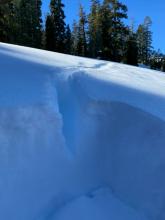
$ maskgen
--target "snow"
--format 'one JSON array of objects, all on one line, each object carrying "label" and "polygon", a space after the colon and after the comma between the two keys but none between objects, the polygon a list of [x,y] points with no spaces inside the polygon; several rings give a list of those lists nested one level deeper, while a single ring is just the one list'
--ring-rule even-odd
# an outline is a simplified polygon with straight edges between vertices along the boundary
[{"label": "snow", "polygon": [[160,72],[115,63],[72,56],[0,43],[0,174],[0,219],[9,220],[78,220],[95,220],[99,219],[126,220],[165,220],[165,214],[165,122],[165,75]]},{"label": "snow", "polygon": [[141,219],[141,220],[145,219],[145,217],[140,215],[133,209],[124,204],[118,199],[114,197],[113,198],[112,192],[108,189],[105,188],[85,196],[83,196],[70,202],[70,203],[63,207],[63,209],[58,211],[54,217],[54,219],[63,220],[67,220],[69,215],[69,219],[89,220],[93,219],[98,220],[102,219],[107,220],[113,219],[117,220],[121,220],[126,219],[137,220]]},{"label": "snow", "polygon": [[150,69],[152,68],[148,65],[142,64],[144,63],[139,63],[138,66],[142,68]]}]

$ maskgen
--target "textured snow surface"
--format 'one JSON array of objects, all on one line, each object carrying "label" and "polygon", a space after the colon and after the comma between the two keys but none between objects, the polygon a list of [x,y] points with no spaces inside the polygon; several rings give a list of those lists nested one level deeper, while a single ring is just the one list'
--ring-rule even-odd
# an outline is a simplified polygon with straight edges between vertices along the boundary
[{"label": "textured snow surface", "polygon": [[135,220],[145,220],[146,218],[138,213],[137,212],[137,211],[129,207],[118,199],[114,197],[112,192],[108,189],[101,189],[101,190],[94,192],[91,193],[85,196],[81,196],[80,198],[74,200],[67,204],[60,210],[55,214],[54,218],[51,219],[56,220],[66,220],[70,219],[89,220],[102,220],[100,219],[109,220],[113,219],[118,220],[122,220],[126,219]]},{"label": "textured snow surface", "polygon": [[0,43],[0,219],[7,220],[97,220],[165,220],[165,88],[165,75],[160,72],[115,63],[82,58]]}]

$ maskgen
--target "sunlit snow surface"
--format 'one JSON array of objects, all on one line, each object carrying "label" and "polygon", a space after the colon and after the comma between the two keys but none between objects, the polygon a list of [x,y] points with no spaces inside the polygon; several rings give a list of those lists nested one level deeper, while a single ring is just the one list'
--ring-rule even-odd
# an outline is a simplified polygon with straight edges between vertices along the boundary
[{"label": "sunlit snow surface", "polygon": [[5,220],[165,220],[165,214],[165,73],[114,63],[71,56],[39,50],[9,45],[0,43],[0,50],[0,219]]}]

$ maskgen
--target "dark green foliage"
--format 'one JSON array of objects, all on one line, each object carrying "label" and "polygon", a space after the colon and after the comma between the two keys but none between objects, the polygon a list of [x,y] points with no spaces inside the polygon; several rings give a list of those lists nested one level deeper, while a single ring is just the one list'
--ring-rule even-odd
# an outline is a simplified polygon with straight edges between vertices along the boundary
[{"label": "dark green foliage", "polygon": [[99,0],[91,0],[91,9],[90,13],[88,17],[88,32],[86,27],[87,19],[82,6],[80,6],[79,21],[78,25],[74,24],[73,34],[74,42],[74,51],[76,55],[86,56],[87,55],[94,58],[98,57],[104,59],[117,61],[121,61],[123,57],[123,45],[125,41],[126,28],[122,20],[122,19],[127,18],[127,7],[118,1],[116,0],[104,0],[103,5],[100,4]]},{"label": "dark green foliage", "polygon": [[41,48],[42,46],[42,13],[41,9],[42,5],[42,0],[35,0],[34,11],[35,17],[33,25],[34,25],[34,47]]},{"label": "dark green foliage", "polygon": [[13,3],[10,2],[5,4],[0,4],[0,41],[5,42],[10,42],[10,38],[12,38],[14,33],[12,31],[14,25],[14,21],[13,16],[14,12],[13,7]]},{"label": "dark green foliage", "polygon": [[[50,5],[50,15],[47,16],[46,27],[46,45],[50,45],[47,47],[46,48],[46,49],[58,52],[64,52],[65,50],[65,20],[65,16],[63,8],[64,8],[64,4],[60,1],[62,0],[51,0]],[[51,49],[49,46],[52,45]],[[48,28],[47,26],[48,24]]]},{"label": "dark green foliage", "polygon": [[2,5],[0,5],[0,41],[5,42],[7,40],[7,36],[5,22],[6,22],[5,15],[5,11]]},{"label": "dark green foliage", "polygon": [[121,3],[117,0],[104,0],[102,7],[101,5],[100,14],[101,24],[102,44],[102,50],[103,58],[110,60],[117,61],[121,61],[122,59],[122,48],[124,40],[123,35],[124,37],[126,29],[122,20],[126,18],[127,18],[127,7],[123,4]]},{"label": "dark green foliage", "polygon": [[101,29],[100,9],[100,4],[99,0],[91,0],[91,9],[90,13],[88,17],[88,33],[89,43],[88,48],[89,52],[89,56],[95,58],[99,56],[101,52],[102,46],[102,42],[101,33],[100,29]]},{"label": "dark green foliage", "polygon": [[87,56],[94,58],[109,60],[120,62],[122,62],[133,65],[138,65],[138,61],[147,64],[150,62],[151,51],[152,47],[152,32],[150,31],[151,25],[151,21],[149,17],[146,17],[143,24],[139,26],[136,34],[133,28],[130,31],[125,24],[123,19],[127,19],[127,6],[117,0],[104,0],[101,5],[100,0],[91,0],[91,7],[89,15],[87,16],[87,20],[82,6],[80,6],[79,21],[74,23],[72,31],[72,54],[76,55]]},{"label": "dark green foliage", "polygon": [[160,70],[164,72],[165,72],[165,55],[161,53],[161,51],[159,50],[157,51],[152,51],[152,53],[150,59],[150,64],[151,68],[156,70]]},{"label": "dark green foliage", "polygon": [[0,0],[0,5],[3,5],[11,2],[13,0]]},{"label": "dark green foliage", "polygon": [[162,61],[161,69],[164,73],[165,71],[165,56]]},{"label": "dark green foliage", "polygon": [[130,34],[126,43],[127,43],[127,45],[125,59],[126,64],[133,65],[137,66],[138,64],[138,49],[137,45],[136,36],[134,33],[130,33]]},{"label": "dark green foliage", "polygon": [[41,0],[13,0],[8,3],[3,5],[2,7],[0,4],[0,33],[1,31],[0,37],[2,41],[34,47],[40,48],[41,47],[42,35],[42,22],[41,15],[42,17],[41,10]]},{"label": "dark green foliage", "polygon": [[20,23],[19,40],[20,44],[32,47],[36,47],[41,48],[42,36],[42,28],[41,9],[41,0],[21,0],[19,6],[19,17]]},{"label": "dark green foliage", "polygon": [[147,65],[149,64],[150,60],[151,53],[152,49],[152,33],[150,29],[151,27],[152,22],[150,18],[151,17],[146,17],[143,24],[139,25],[137,32],[138,51],[138,58],[140,63],[143,63]]},{"label": "dark green foliage", "polygon": [[22,0],[20,1],[19,10],[20,27],[19,34],[19,40],[20,44],[28,46],[32,46],[33,36],[32,19],[33,21],[32,13],[31,15],[32,11],[31,0]]},{"label": "dark green foliage", "polygon": [[87,18],[83,8],[81,4],[79,10],[79,19],[78,24],[75,20],[73,24],[72,39],[72,54],[80,56],[87,56],[87,34],[86,32]]},{"label": "dark green foliage", "polygon": [[54,50],[55,46],[54,43],[55,43],[53,39],[54,39],[54,26],[52,17],[49,15],[47,15],[46,22],[45,38],[46,43],[45,44],[45,48],[50,51],[53,50]]},{"label": "dark green foliage", "polygon": [[86,33],[86,29],[87,19],[83,8],[81,4],[80,6],[79,13],[79,18],[78,33],[78,42],[77,47],[78,55],[82,56],[86,56],[87,54],[87,44]]},{"label": "dark green foliage", "polygon": [[71,54],[76,55],[78,55],[78,39],[79,41],[78,36],[78,28],[79,30],[77,22],[74,20],[73,25],[71,36],[72,42]]},{"label": "dark green foliage", "polygon": [[68,24],[66,28],[65,39],[65,53],[67,54],[71,54],[72,42],[72,37],[70,27]]},{"label": "dark green foliage", "polygon": [[144,63],[144,56],[145,44],[144,41],[145,41],[144,37],[145,39],[144,34],[144,30],[143,25],[139,25],[137,32],[137,36],[138,50],[138,59],[140,63]]},{"label": "dark green foliage", "polygon": [[11,43],[19,44],[20,34],[20,25],[19,8],[19,4],[20,0],[16,0],[12,1],[9,5],[8,23],[8,42]]}]

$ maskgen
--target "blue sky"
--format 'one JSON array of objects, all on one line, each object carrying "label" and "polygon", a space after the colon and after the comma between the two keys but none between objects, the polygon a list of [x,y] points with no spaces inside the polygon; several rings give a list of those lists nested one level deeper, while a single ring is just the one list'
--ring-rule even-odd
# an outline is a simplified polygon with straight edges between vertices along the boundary
[{"label": "blue sky", "polygon": [[[129,17],[128,22],[132,20],[133,19],[137,25],[140,23],[142,23],[145,16],[149,16],[152,18],[153,26],[152,24],[153,38],[153,45],[155,49],[159,49],[160,48],[165,54],[165,0],[156,0],[158,1],[150,0],[120,0],[128,6],[128,15]],[[79,5],[81,2],[84,6],[87,12],[89,11],[90,0],[62,0],[65,5],[65,10],[66,18],[67,16],[66,22],[72,24],[72,21],[77,18]],[[48,7],[50,0],[44,0],[43,3],[43,10],[45,16],[47,11],[48,11]]]}]

